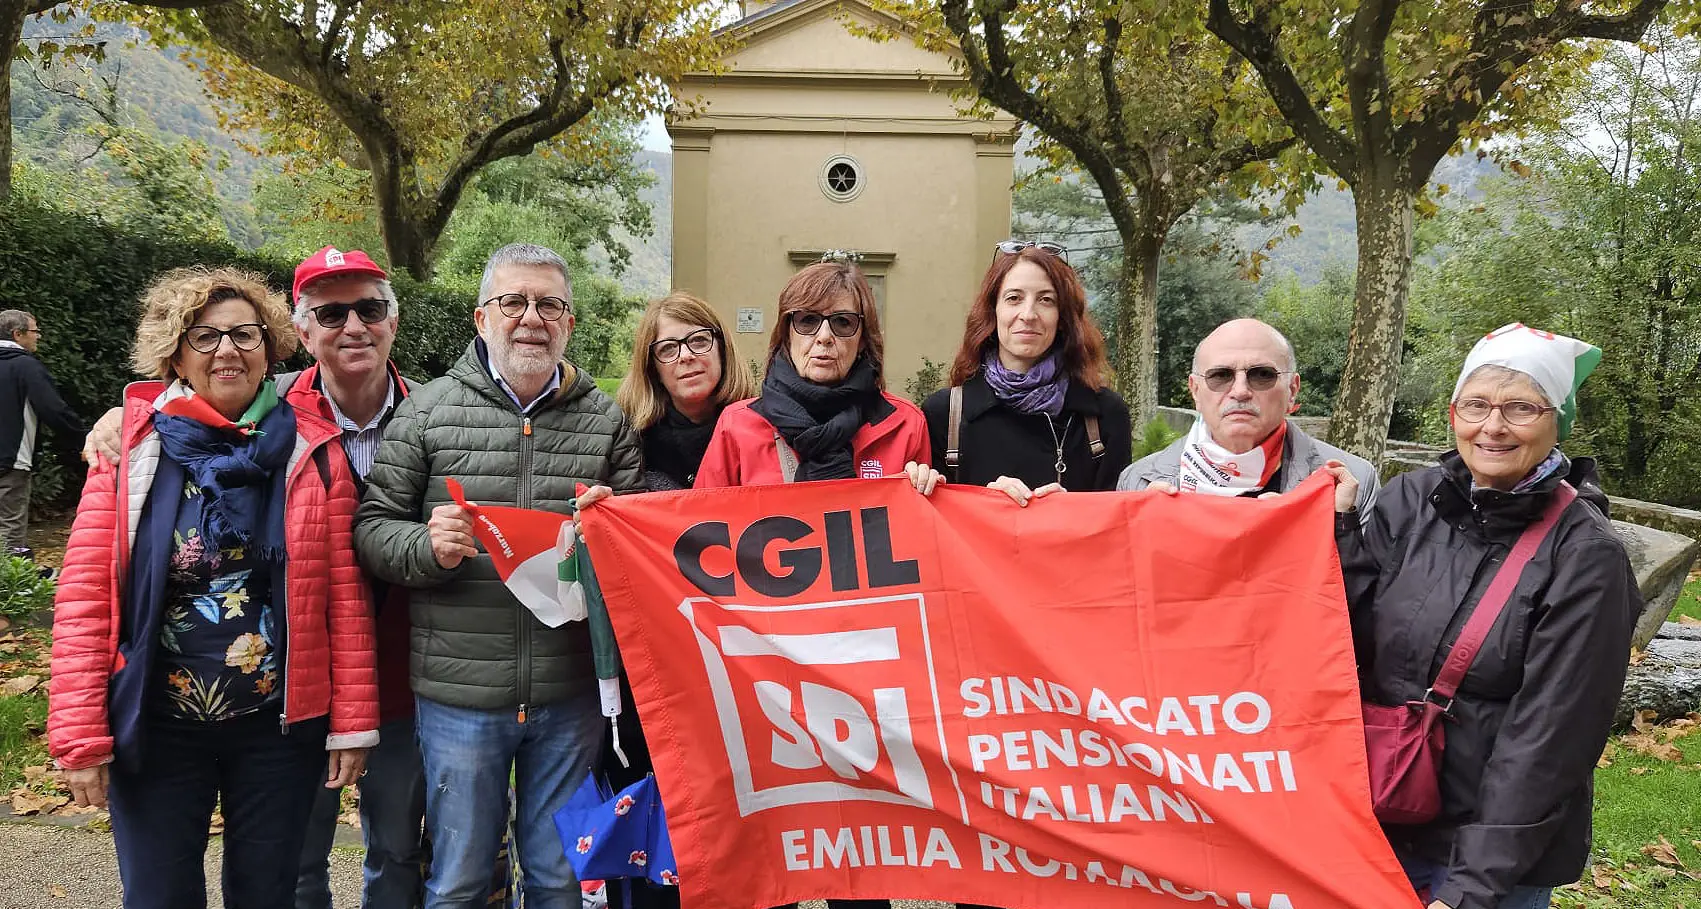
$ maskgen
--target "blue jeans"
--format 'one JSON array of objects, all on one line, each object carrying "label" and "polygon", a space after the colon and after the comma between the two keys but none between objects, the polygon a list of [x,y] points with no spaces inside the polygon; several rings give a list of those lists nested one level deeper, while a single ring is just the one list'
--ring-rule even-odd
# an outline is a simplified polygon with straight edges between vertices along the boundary
[{"label": "blue jeans", "polygon": [[[410,717],[381,725],[379,744],[368,753],[365,775],[358,782],[360,815],[365,847],[363,909],[416,909],[422,904],[424,867],[430,862],[423,834],[425,803],[424,771],[414,731],[414,720]],[[303,853],[295,900],[296,909],[332,909],[327,865],[340,809],[341,790],[320,786]]]},{"label": "blue jeans", "polygon": [[515,790],[515,850],[522,870],[526,909],[580,909],[581,893],[553,823],[553,813],[564,805],[586,777],[600,749],[604,726],[594,692],[576,698],[527,709],[525,722],[519,722],[515,709],[483,710],[456,707],[416,697],[417,728],[426,776],[426,826],[432,842],[432,868],[426,884],[425,909],[479,909],[484,906],[506,823],[510,772]]},{"label": "blue jeans", "polygon": [[278,713],[274,709],[213,723],[153,718],[144,719],[146,734],[139,767],[132,771],[114,763],[110,774],[109,801],[125,909],[204,909],[207,903],[204,857],[215,802],[219,803],[224,820],[223,903],[229,909],[289,909],[315,785],[322,785],[328,724],[323,718],[300,722],[281,733]]},{"label": "blue jeans", "polygon": [[[1427,898],[1444,885],[1449,873],[1446,865],[1407,855],[1396,849],[1396,855],[1416,891]],[[1551,903],[1552,888],[1540,887],[1518,886],[1500,901],[1498,909],[1548,909]]]}]

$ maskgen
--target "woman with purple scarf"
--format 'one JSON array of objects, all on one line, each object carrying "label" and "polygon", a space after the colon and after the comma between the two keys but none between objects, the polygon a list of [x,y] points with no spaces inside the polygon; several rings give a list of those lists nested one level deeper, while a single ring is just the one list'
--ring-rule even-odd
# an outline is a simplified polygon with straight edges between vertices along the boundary
[{"label": "woman with purple scarf", "polygon": [[1126,404],[1109,386],[1104,337],[1087,314],[1085,292],[1062,247],[1046,242],[1011,241],[1000,243],[969,313],[962,345],[951,368],[950,387],[935,393],[924,402],[935,468],[944,472],[948,482],[985,485],[1004,491],[1024,507],[1032,498],[1060,491],[1114,490],[1118,474],[1131,460],[1131,422]]}]

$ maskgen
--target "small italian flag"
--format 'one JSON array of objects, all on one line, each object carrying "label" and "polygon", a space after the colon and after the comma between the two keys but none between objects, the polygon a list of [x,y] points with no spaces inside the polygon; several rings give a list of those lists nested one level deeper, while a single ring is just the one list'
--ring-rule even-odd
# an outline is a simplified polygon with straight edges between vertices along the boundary
[{"label": "small italian flag", "polygon": [[461,483],[451,478],[446,484],[452,500],[472,513],[473,533],[490,556],[496,570],[515,597],[549,628],[558,627],[567,622],[584,620],[587,616],[584,596],[579,586],[576,561],[573,557],[579,539],[573,518],[551,512],[508,507],[476,505],[467,501]]}]

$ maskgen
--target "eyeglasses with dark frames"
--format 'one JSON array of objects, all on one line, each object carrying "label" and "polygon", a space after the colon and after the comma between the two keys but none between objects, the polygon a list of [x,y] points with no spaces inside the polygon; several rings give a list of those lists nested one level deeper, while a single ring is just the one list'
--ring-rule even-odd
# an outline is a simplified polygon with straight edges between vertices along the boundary
[{"label": "eyeglasses with dark frames", "polygon": [[792,330],[799,335],[813,336],[818,333],[822,324],[826,322],[832,335],[841,338],[855,337],[862,329],[864,318],[861,314],[849,311],[838,311],[830,313],[823,313],[812,311],[793,311],[789,317]]},{"label": "eyeglasses with dark frames", "polygon": [[1519,400],[1508,401],[1496,404],[1482,398],[1466,398],[1453,403],[1453,412],[1462,421],[1473,424],[1483,423],[1496,410],[1500,411],[1503,420],[1508,424],[1520,426],[1531,425],[1548,412],[1557,411],[1555,407]]},{"label": "eyeglasses with dark frames", "polygon": [[681,338],[659,339],[650,345],[651,356],[658,363],[670,363],[678,360],[683,351],[688,351],[694,355],[701,356],[709,354],[714,348],[719,335],[713,328],[703,328],[691,332]]},{"label": "eyeglasses with dark frames", "polygon": [[324,304],[309,310],[319,325],[329,329],[339,328],[345,324],[352,310],[364,324],[376,324],[389,316],[390,302],[379,298],[366,298],[350,302]]},{"label": "eyeglasses with dark frames", "polygon": [[1289,370],[1280,370],[1273,366],[1260,365],[1242,369],[1223,367],[1209,369],[1202,373],[1192,373],[1204,381],[1208,389],[1214,392],[1222,392],[1232,388],[1238,374],[1245,374],[1248,387],[1255,391],[1265,391],[1273,388],[1281,376],[1293,374]]},{"label": "eyeglasses with dark frames", "polygon": [[496,304],[503,315],[511,319],[522,318],[528,307],[535,306],[538,316],[545,321],[556,321],[571,311],[571,305],[568,301],[552,296],[546,296],[533,299],[519,293],[500,294],[484,301],[481,305]]},{"label": "eyeglasses with dark frames", "polygon": [[1049,241],[1031,241],[1008,239],[995,244],[995,254],[1016,255],[1029,248],[1036,248],[1059,257],[1067,263],[1068,259],[1068,252],[1067,248],[1057,243]]},{"label": "eyeglasses with dark frames", "polygon": [[264,343],[266,326],[261,323],[243,323],[227,329],[220,329],[206,325],[191,326],[183,332],[182,339],[195,351],[206,354],[216,353],[225,337],[229,337],[236,349],[244,352],[256,350]]}]

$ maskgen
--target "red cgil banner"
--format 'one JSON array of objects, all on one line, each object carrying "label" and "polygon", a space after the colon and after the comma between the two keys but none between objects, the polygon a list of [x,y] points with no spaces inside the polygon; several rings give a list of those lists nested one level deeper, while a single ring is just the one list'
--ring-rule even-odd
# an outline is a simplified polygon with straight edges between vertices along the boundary
[{"label": "red cgil banner", "polygon": [[1352,646],[1333,534],[1332,488],[1320,479],[1265,502],[1145,493],[1068,493],[1021,508],[992,490],[947,487],[924,499],[903,480],[832,482],[619,497],[587,509],[581,523],[631,680],[670,824],[685,905],[698,909],[755,909],[824,896],[964,901],[1014,909],[1213,906],[1265,909],[1408,909],[1419,905],[1371,814]]}]

